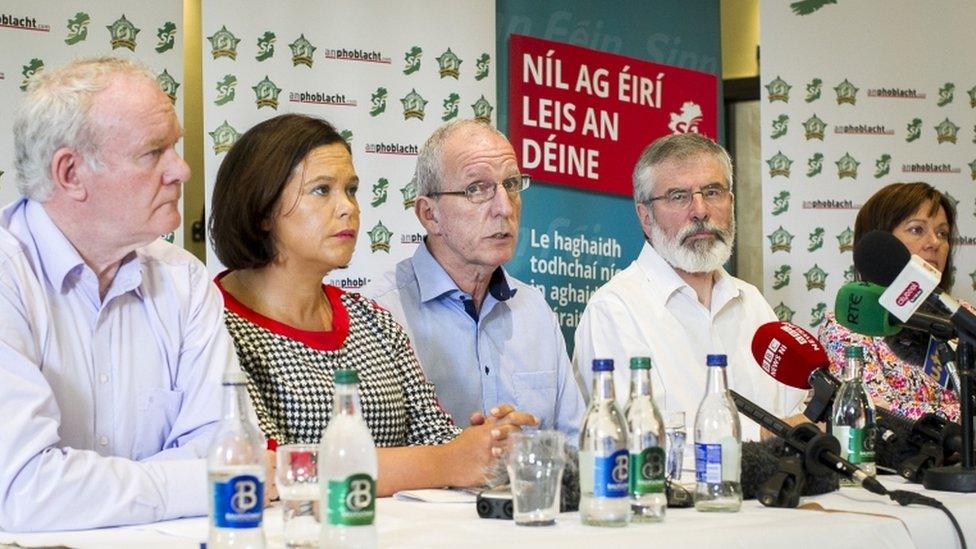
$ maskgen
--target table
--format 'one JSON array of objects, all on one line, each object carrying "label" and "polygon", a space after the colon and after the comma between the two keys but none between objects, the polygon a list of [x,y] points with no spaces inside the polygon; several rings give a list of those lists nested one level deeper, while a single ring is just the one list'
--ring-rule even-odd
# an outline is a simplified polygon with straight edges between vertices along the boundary
[{"label": "table", "polygon": [[[727,547],[813,549],[849,547],[928,548],[948,549],[961,546],[946,516],[939,510],[917,506],[905,507],[857,488],[844,488],[837,492],[801,500],[802,509],[766,509],[754,500],[745,501],[739,513],[699,513],[691,509],[668,509],[664,523],[631,525],[614,529],[582,526],[577,513],[560,514],[557,525],[550,527],[519,527],[510,521],[479,519],[472,504],[436,504],[380,498],[377,502],[377,526],[381,547],[572,547],[591,548],[613,544],[614,549],[653,545],[660,547]],[[207,518],[201,517],[145,525],[84,531],[31,534],[0,533],[0,543],[15,543],[24,547],[59,545],[82,548],[175,548],[198,549],[207,536]],[[969,544],[976,547],[976,495],[925,491],[918,485],[905,484],[899,477],[883,477],[886,487],[921,491],[942,501],[957,516]],[[282,547],[280,506],[273,506],[266,512],[265,525],[269,548]]]}]

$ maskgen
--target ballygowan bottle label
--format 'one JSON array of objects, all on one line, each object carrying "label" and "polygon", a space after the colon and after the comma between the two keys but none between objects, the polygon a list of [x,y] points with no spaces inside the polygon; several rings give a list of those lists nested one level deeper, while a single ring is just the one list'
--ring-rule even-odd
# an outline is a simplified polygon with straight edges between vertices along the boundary
[{"label": "ballygowan bottle label", "polygon": [[722,452],[722,444],[695,443],[695,450],[696,476],[696,482],[703,482],[711,484],[722,482],[723,457]]},{"label": "ballygowan bottle label", "polygon": [[841,457],[854,464],[871,463],[875,462],[874,438],[874,427],[860,428],[834,425],[832,429],[832,434],[839,440],[841,447]]},{"label": "ballygowan bottle label", "polygon": [[644,494],[663,493],[665,484],[666,459],[664,449],[660,447],[648,447],[639,452],[630,454],[629,474],[630,484],[630,493],[635,494]]},{"label": "ballygowan bottle label", "polygon": [[343,479],[329,479],[328,484],[328,523],[334,525],[358,526],[373,524],[375,516],[375,481],[370,475],[363,473],[358,473]]},{"label": "ballygowan bottle label", "polygon": [[621,449],[608,456],[593,456],[594,482],[593,493],[595,497],[623,498],[628,496],[629,466],[629,455],[627,450]]},{"label": "ballygowan bottle label", "polygon": [[237,475],[222,481],[218,480],[213,481],[212,495],[213,499],[213,524],[219,528],[257,528],[261,525],[264,496],[264,489],[263,482],[253,475]]}]

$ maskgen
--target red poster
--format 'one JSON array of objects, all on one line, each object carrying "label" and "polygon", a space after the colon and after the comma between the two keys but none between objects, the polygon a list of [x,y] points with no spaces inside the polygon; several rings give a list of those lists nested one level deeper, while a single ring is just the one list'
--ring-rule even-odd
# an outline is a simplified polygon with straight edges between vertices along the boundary
[{"label": "red poster", "polygon": [[656,138],[670,133],[695,132],[717,138],[718,85],[716,75],[637,59],[572,45],[521,35],[511,35],[509,47],[509,137],[520,159],[523,171],[535,180],[613,194],[632,196],[631,172],[641,151]]}]

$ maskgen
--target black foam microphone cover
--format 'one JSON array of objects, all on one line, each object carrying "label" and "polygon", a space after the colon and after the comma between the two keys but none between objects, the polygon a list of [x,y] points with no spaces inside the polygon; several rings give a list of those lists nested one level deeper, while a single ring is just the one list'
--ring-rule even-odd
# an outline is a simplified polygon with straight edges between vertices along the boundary
[{"label": "black foam microphone cover", "polygon": [[[756,499],[757,495],[763,484],[777,473],[780,457],[784,455],[784,442],[777,437],[760,442],[748,441],[742,443],[742,456],[740,481],[744,499]],[[810,496],[822,494],[838,490],[839,486],[837,475],[815,476],[808,473],[801,491],[801,495]]]},{"label": "black foam microphone cover", "polygon": [[882,286],[889,286],[911,259],[911,254],[901,241],[890,232],[878,230],[872,230],[864,235],[855,247],[853,252],[854,266],[863,279]]}]

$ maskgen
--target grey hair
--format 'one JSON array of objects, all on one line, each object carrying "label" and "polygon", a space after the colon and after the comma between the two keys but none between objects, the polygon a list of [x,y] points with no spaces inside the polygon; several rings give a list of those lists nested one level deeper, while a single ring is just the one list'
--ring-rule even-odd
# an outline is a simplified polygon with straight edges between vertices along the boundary
[{"label": "grey hair", "polygon": [[636,204],[647,204],[652,197],[654,186],[654,168],[659,165],[671,160],[683,160],[703,154],[712,155],[723,167],[726,173],[726,183],[731,190],[733,182],[732,162],[728,153],[724,148],[708,137],[695,133],[672,134],[658,139],[644,149],[639,158],[632,174],[634,198]]},{"label": "grey hair", "polygon": [[429,196],[441,190],[443,185],[442,162],[442,155],[444,143],[456,132],[468,128],[475,128],[484,129],[507,140],[506,136],[488,123],[475,119],[457,119],[438,127],[427,140],[419,151],[415,173],[415,180],[418,196]]},{"label": "grey hair", "polygon": [[109,56],[100,56],[77,59],[66,65],[49,71],[41,71],[31,77],[26,95],[15,114],[13,127],[15,156],[14,164],[17,175],[17,188],[21,195],[42,202],[50,198],[55,186],[50,173],[50,160],[58,149],[67,147],[78,151],[93,170],[99,169],[98,150],[100,139],[89,113],[96,95],[108,87],[117,75],[144,77],[155,83],[157,76],[144,65],[136,61]]}]

